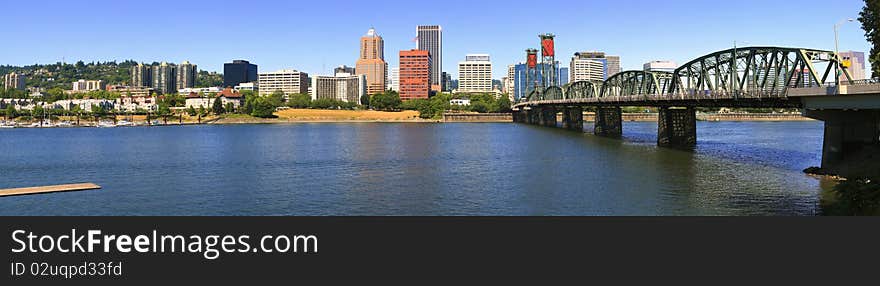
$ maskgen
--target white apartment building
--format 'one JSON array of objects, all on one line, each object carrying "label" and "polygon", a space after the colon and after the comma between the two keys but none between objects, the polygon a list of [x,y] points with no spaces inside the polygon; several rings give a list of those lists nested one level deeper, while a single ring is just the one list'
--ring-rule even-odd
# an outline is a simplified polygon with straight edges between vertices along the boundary
[{"label": "white apartment building", "polygon": [[677,67],[678,67],[676,63],[672,61],[662,60],[657,61],[652,61],[644,64],[642,68],[646,71],[655,71],[670,72],[674,72]]},{"label": "white apartment building", "polygon": [[605,78],[605,66],[603,62],[596,60],[587,58],[573,57],[570,64],[569,73],[569,82],[586,81],[603,81]]},{"label": "white apartment building", "polygon": [[277,91],[283,91],[286,100],[290,94],[304,94],[308,93],[308,74],[306,73],[294,70],[280,70],[275,72],[265,73],[259,73],[258,78],[259,94],[262,96],[269,95]]},{"label": "white apartment building", "polygon": [[493,91],[492,80],[492,65],[489,54],[467,54],[464,62],[459,62],[459,84],[456,92],[461,93],[492,92]]},{"label": "white apartment building", "polygon": [[325,98],[329,98],[341,101],[348,102],[359,103],[361,97],[367,93],[366,75],[353,75],[345,73],[338,73],[334,76],[318,76],[312,77],[312,81],[310,94],[313,101],[314,100]]},{"label": "white apartment building", "polygon": [[106,85],[103,80],[87,80],[81,79],[72,83],[72,92],[84,92],[100,90],[104,89]]}]

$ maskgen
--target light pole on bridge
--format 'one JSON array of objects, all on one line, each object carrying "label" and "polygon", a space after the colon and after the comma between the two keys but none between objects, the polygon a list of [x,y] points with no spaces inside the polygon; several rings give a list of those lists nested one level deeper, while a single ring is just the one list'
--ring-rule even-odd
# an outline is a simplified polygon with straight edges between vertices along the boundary
[{"label": "light pole on bridge", "polygon": [[840,67],[841,69],[840,62],[841,58],[839,54],[839,27],[848,22],[853,22],[855,19],[849,18],[841,21],[834,25],[835,43],[835,61],[836,65],[835,76],[835,83],[838,87],[840,84]]}]

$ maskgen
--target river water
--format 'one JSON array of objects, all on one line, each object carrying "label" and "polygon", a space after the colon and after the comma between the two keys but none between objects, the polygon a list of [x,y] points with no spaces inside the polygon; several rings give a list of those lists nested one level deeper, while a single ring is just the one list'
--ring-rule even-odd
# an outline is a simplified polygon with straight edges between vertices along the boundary
[{"label": "river water", "polygon": [[592,136],[590,126],[582,133],[520,124],[498,123],[334,123],[218,126],[214,125],[124,128],[0,129],[0,188],[90,182],[103,186],[103,190],[0,198],[0,215],[812,215],[821,214],[819,199],[829,184],[803,174],[800,170],[821,163],[822,122],[698,122],[698,146],[693,150],[679,150],[657,147],[655,122],[625,122],[622,140]]}]

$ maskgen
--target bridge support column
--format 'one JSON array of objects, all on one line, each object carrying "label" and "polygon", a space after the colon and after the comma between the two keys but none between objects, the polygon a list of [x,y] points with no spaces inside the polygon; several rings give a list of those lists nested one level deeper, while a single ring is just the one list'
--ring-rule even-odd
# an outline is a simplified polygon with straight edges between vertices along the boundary
[{"label": "bridge support column", "polygon": [[522,110],[516,110],[512,112],[512,120],[514,123],[518,123],[521,122],[520,118],[524,111]]},{"label": "bridge support column", "polygon": [[556,127],[557,119],[557,115],[556,117],[557,112],[556,108],[552,107],[546,107],[541,109],[541,122],[538,124],[548,127]]},{"label": "bridge support column", "polygon": [[622,113],[620,107],[597,107],[594,122],[594,134],[599,136],[616,137],[622,136]]},{"label": "bridge support column", "polygon": [[659,146],[668,147],[691,147],[696,145],[696,113],[694,107],[680,108],[661,107],[659,111],[658,120],[658,132],[657,141]]},{"label": "bridge support column", "polygon": [[527,118],[527,123],[530,124],[535,125],[539,124],[539,116],[541,112],[540,108],[534,108],[534,107],[529,110],[528,109]]},{"label": "bridge support column", "polygon": [[583,112],[581,107],[569,107],[562,110],[563,119],[562,122],[563,128],[570,130],[577,131],[583,131]]},{"label": "bridge support column", "polygon": [[824,138],[821,167],[823,173],[832,174],[848,178],[865,178],[880,179],[880,110],[807,110],[804,116],[824,121]]}]

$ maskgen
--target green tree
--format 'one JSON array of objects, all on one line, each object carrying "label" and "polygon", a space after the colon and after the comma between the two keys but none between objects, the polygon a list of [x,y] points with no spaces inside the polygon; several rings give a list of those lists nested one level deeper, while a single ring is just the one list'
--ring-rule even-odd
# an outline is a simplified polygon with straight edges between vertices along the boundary
[{"label": "green tree", "polygon": [[9,103],[11,104],[7,104],[5,111],[5,116],[6,114],[7,119],[13,119],[17,116],[16,111],[13,105],[13,104]]},{"label": "green tree", "polygon": [[470,108],[472,111],[480,113],[485,113],[489,111],[489,104],[483,101],[471,101]]},{"label": "green tree", "polygon": [[228,102],[225,107],[226,112],[232,113],[233,111],[234,113],[235,108],[234,104],[232,102]]},{"label": "green tree", "polygon": [[872,71],[872,77],[880,77],[880,0],[865,0],[865,6],[860,13],[860,17],[858,18],[861,23],[867,39],[873,46],[870,52],[868,61],[871,63]]},{"label": "green tree", "polygon": [[193,106],[190,106],[187,110],[187,114],[190,116],[196,116],[197,114],[197,112]]},{"label": "green tree", "polygon": [[168,104],[163,102],[158,104],[158,108],[156,114],[159,116],[167,116],[171,114],[171,111]]},{"label": "green tree", "polygon": [[289,99],[287,105],[292,108],[307,108],[311,106],[311,99],[310,95],[306,94],[294,94],[289,97]]},{"label": "green tree", "polygon": [[266,118],[275,118],[274,112],[276,107],[271,103],[269,99],[261,97],[259,97],[254,100],[253,105],[253,109],[251,115],[255,117]]},{"label": "green tree", "polygon": [[207,116],[208,112],[205,108],[204,106],[200,106],[198,112],[198,114],[204,117],[205,116]]},{"label": "green tree", "polygon": [[268,96],[267,97],[269,103],[275,107],[283,106],[284,94],[281,90],[276,90]]},{"label": "green tree", "polygon": [[369,106],[370,104],[370,99],[371,99],[369,95],[368,94],[364,94],[360,99],[360,104],[364,106]]},{"label": "green tree", "polygon": [[320,109],[327,109],[338,106],[337,102],[333,99],[327,98],[320,98],[311,102],[310,106],[311,108]]},{"label": "green tree", "polygon": [[370,103],[373,107],[379,110],[391,111],[399,109],[402,103],[398,93],[393,91],[387,91],[385,92],[376,94],[371,98]]},{"label": "green tree", "polygon": [[218,98],[215,98],[212,106],[212,110],[215,115],[219,115],[224,113],[224,110],[221,98],[220,97],[216,97]]},{"label": "green tree", "polygon": [[511,102],[507,94],[505,94],[496,100],[497,106],[497,108],[496,112],[498,112],[507,113],[511,111]]}]

